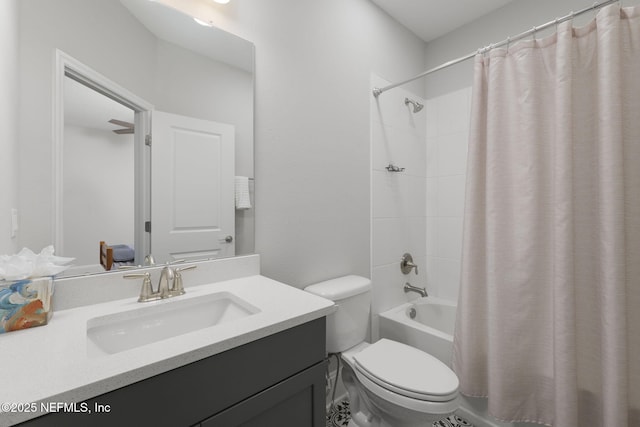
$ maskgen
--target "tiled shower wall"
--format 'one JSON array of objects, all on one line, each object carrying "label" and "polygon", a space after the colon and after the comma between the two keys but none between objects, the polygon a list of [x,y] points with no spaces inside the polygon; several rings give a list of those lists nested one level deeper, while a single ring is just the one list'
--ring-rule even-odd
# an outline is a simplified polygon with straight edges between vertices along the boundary
[{"label": "tiled shower wall", "polygon": [[426,230],[427,284],[429,294],[457,302],[459,286],[466,171],[468,135],[469,131],[471,87],[468,87],[430,99],[426,102],[426,144],[427,148],[426,161],[426,206],[427,226]]},{"label": "tiled shower wall", "polygon": [[[426,287],[430,295],[456,301],[459,288],[467,147],[469,123],[471,88],[461,89],[426,101],[402,88],[395,88],[376,98],[371,97],[372,190],[372,268],[373,298],[372,339],[377,339],[378,322],[377,314],[417,297],[415,293],[405,294],[402,289],[405,282],[421,287]],[[419,274],[402,275],[399,267],[401,256],[410,251],[419,267]],[[421,112],[413,113],[410,106],[404,104],[405,96],[427,105]],[[372,87],[386,86],[389,82],[372,75]],[[388,172],[385,168],[389,163],[406,169],[399,173]]]},{"label": "tiled shower wall", "polygon": [[[378,322],[377,314],[405,302],[417,294],[405,295],[403,288],[405,281],[420,287],[427,286],[426,211],[426,108],[417,113],[412,113],[412,107],[404,104],[406,97],[424,104],[425,100],[402,88],[396,88],[381,95],[377,99],[371,96],[372,210],[372,281],[373,285],[372,318],[372,339],[377,339]],[[419,267],[419,274],[404,275],[400,270],[401,256],[410,251]],[[373,75],[371,87],[382,87],[390,83]],[[406,169],[401,172],[389,172],[384,168],[390,164]]]}]

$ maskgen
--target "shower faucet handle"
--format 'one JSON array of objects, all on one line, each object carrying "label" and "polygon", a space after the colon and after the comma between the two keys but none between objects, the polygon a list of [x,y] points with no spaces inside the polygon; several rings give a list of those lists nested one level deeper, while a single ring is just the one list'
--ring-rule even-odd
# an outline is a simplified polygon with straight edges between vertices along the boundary
[{"label": "shower faucet handle", "polygon": [[406,275],[410,273],[412,269],[415,269],[415,273],[417,276],[418,272],[418,265],[413,262],[412,254],[408,253],[404,253],[401,260],[400,266],[402,273]]}]

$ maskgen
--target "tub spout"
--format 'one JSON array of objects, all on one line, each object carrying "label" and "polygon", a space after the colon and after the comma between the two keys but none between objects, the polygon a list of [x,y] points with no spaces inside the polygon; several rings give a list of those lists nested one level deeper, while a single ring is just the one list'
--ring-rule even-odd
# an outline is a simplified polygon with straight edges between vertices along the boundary
[{"label": "tub spout", "polygon": [[428,295],[426,288],[421,288],[410,285],[407,281],[404,286],[404,291],[405,293],[410,292],[414,292],[418,293],[423,297],[427,297]]}]

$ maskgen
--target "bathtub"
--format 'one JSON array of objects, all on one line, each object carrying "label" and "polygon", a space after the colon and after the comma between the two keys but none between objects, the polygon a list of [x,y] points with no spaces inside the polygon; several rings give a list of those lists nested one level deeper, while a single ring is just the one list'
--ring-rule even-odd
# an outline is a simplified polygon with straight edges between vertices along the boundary
[{"label": "bathtub", "polygon": [[420,349],[434,356],[450,367],[452,354],[453,336],[456,314],[456,304],[452,301],[431,297],[424,297],[391,309],[379,315],[379,325],[380,337],[390,339],[407,344]]},{"label": "bathtub", "polygon": [[[448,366],[451,366],[453,339],[457,305],[453,301],[432,297],[424,297],[391,309],[379,315],[379,327],[380,337],[390,339],[407,344],[420,349],[436,357]],[[460,395],[460,407],[455,413],[472,422],[475,427],[534,427],[539,425],[524,423],[500,423],[488,415],[486,399],[469,397]],[[415,310],[415,317],[411,318],[411,309]]]}]

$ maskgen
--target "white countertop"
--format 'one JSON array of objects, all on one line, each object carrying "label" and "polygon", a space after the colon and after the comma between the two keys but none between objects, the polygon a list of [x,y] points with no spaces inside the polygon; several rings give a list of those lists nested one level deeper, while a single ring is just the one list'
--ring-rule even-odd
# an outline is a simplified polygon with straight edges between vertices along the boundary
[{"label": "white countertop", "polygon": [[[264,337],[330,314],[335,309],[332,302],[259,275],[187,288],[187,294],[161,301],[142,304],[131,298],[91,305],[55,312],[48,325],[0,335],[0,365],[2,369],[0,392],[0,404],[13,403],[20,404],[46,402],[79,402],[105,393]],[[258,313],[236,320],[110,355],[87,356],[87,321],[92,318],[138,308],[152,304],[169,304],[173,301],[194,298],[222,291],[229,292],[260,309]],[[40,415],[28,412],[4,412],[0,406],[0,426],[9,426]]]}]

